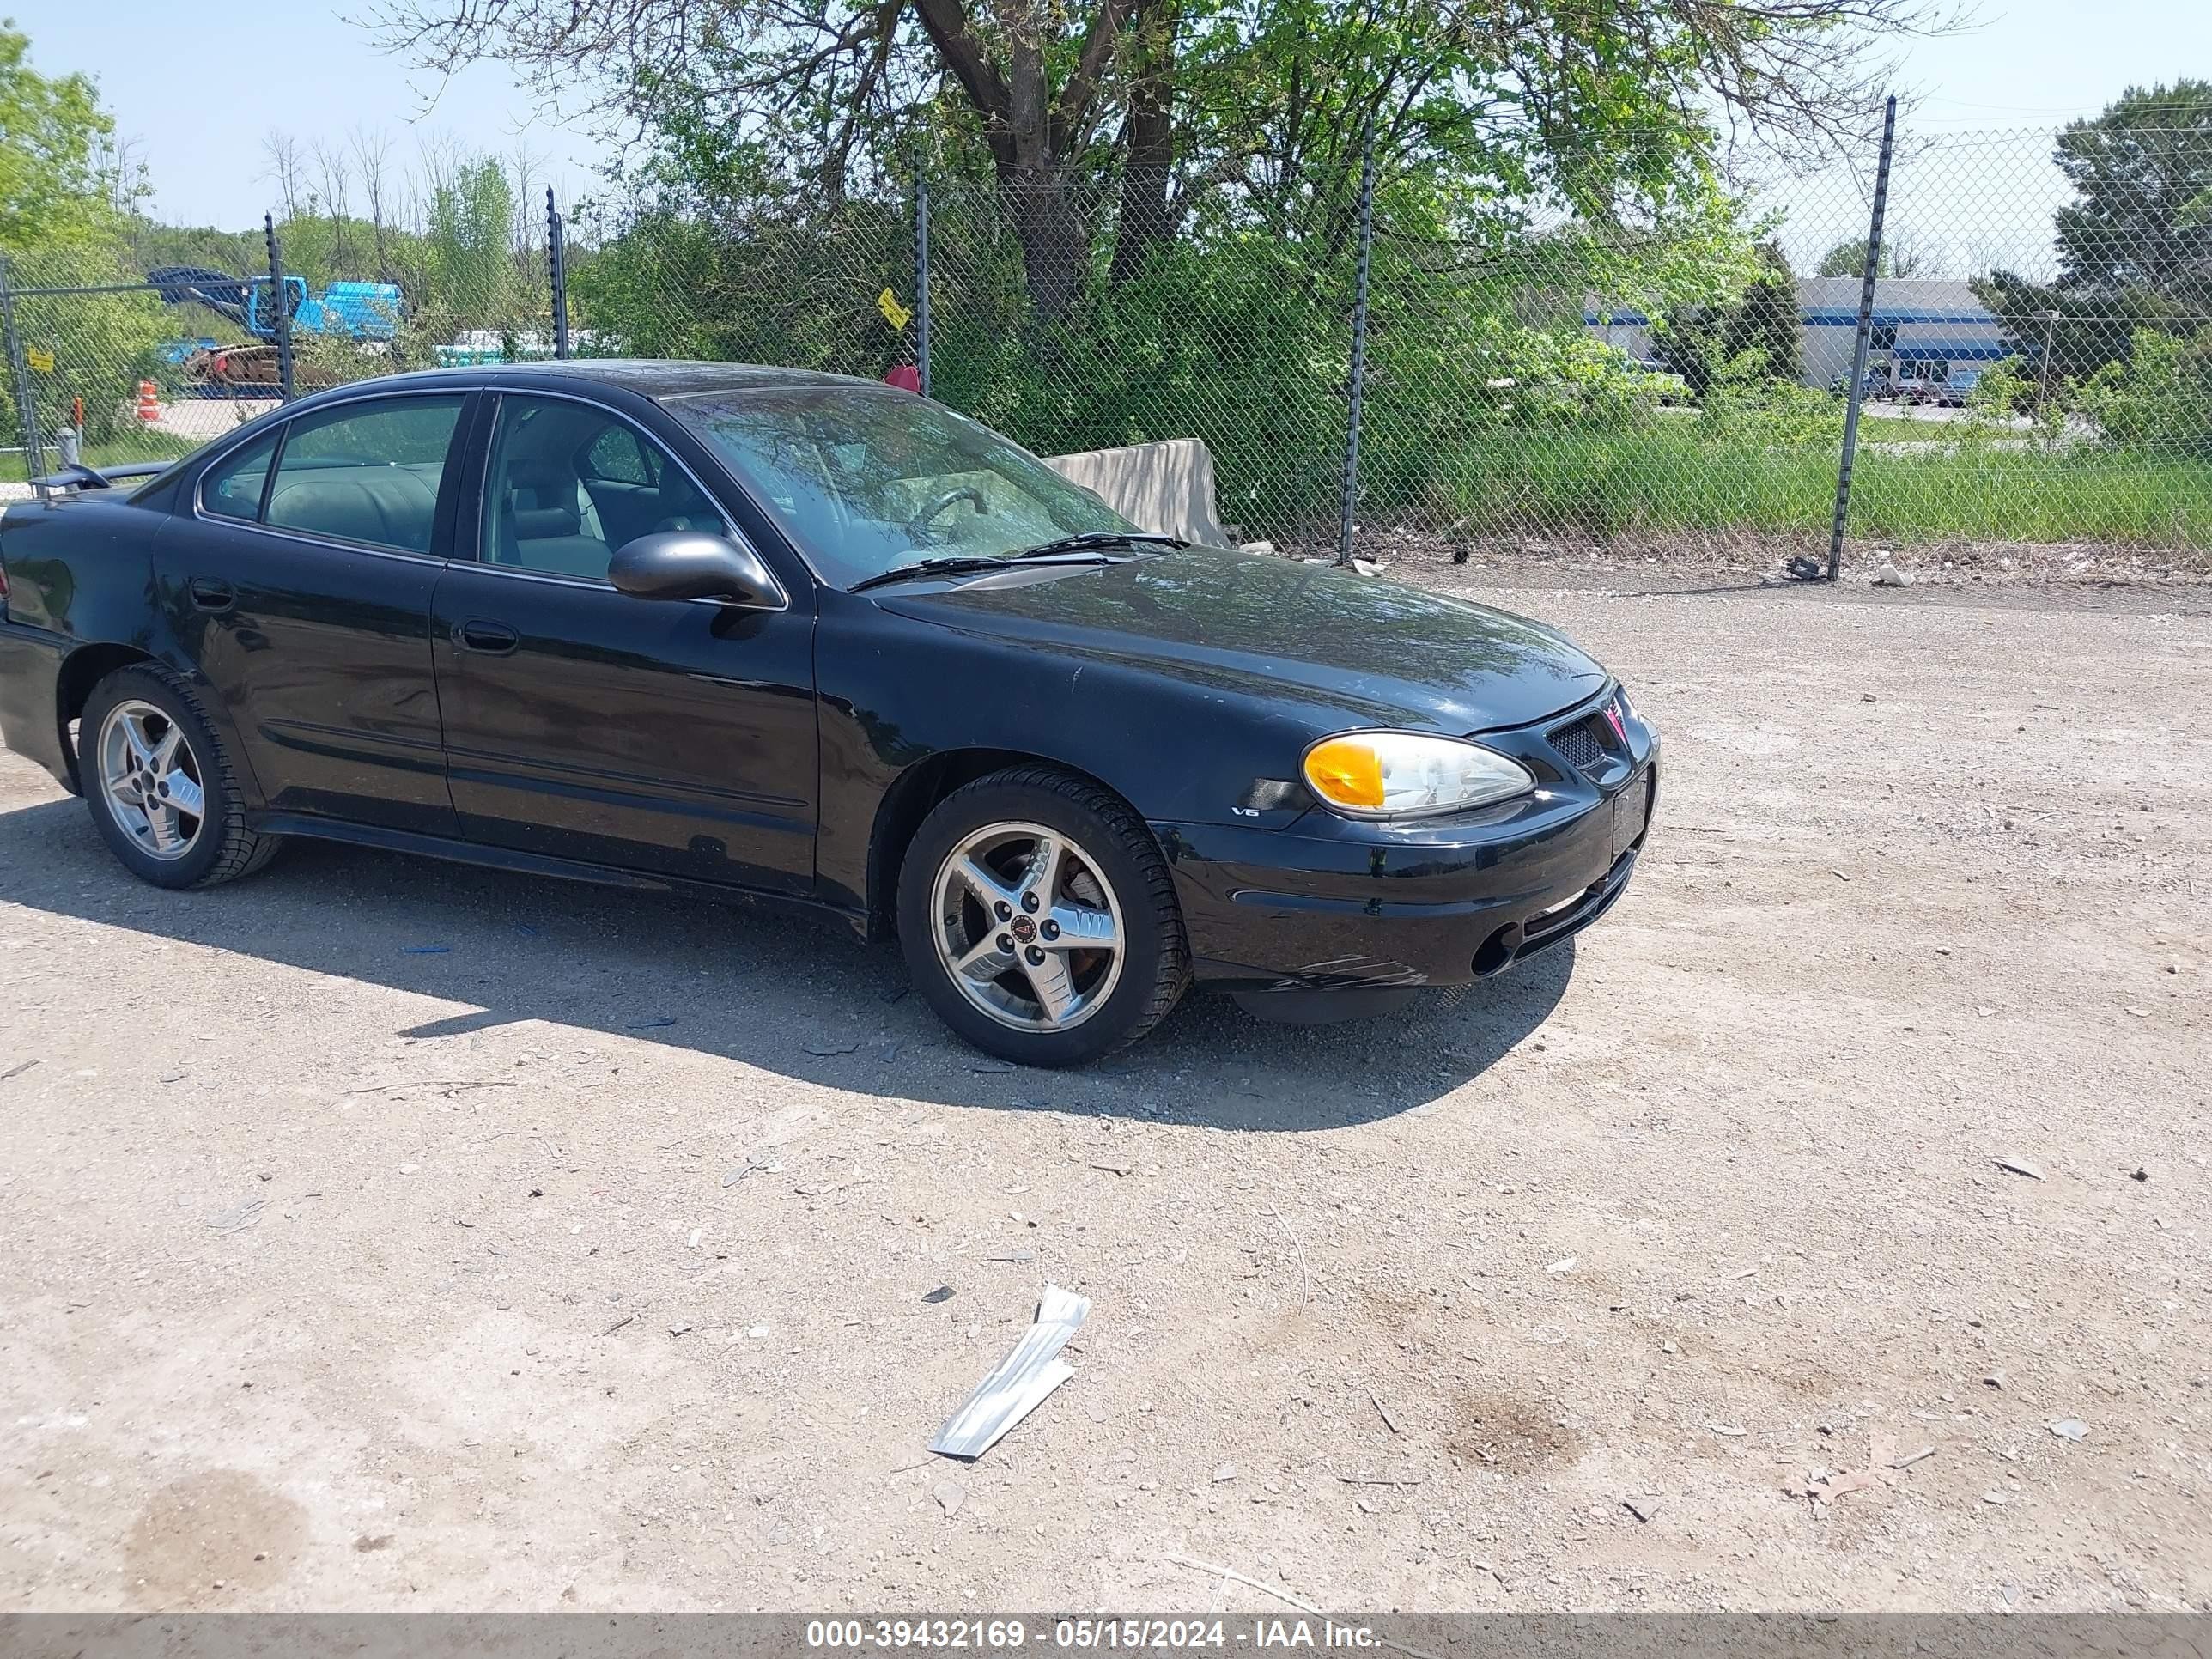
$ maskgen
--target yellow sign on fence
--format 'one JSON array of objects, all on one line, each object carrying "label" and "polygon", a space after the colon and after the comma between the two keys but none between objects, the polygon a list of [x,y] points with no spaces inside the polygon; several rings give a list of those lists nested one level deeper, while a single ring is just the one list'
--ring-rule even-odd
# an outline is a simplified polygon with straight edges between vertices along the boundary
[{"label": "yellow sign on fence", "polygon": [[26,349],[25,356],[28,366],[31,369],[44,374],[53,373],[57,363],[54,355],[52,351],[32,347]]},{"label": "yellow sign on fence", "polygon": [[913,315],[911,310],[902,304],[890,289],[887,287],[879,295],[877,303],[878,308],[888,322],[896,329],[903,329]]}]

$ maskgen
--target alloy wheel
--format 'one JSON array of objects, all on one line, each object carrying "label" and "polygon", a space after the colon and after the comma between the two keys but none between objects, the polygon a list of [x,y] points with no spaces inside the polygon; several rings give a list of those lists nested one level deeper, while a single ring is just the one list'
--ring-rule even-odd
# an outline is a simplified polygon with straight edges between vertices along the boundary
[{"label": "alloy wheel", "polygon": [[166,712],[149,702],[133,700],[117,703],[102,722],[95,746],[99,784],[112,817],[145,855],[167,862],[185,857],[198,842],[204,824],[204,800],[200,763],[179,726]]},{"label": "alloy wheel", "polygon": [[1122,908],[1097,861],[1073,837],[1036,823],[1006,822],[980,827],[957,843],[940,865],[932,890],[933,941],[941,964],[965,999],[993,1019],[1016,1030],[1040,1032],[1067,1030],[1088,1020],[1110,998],[1121,974],[1127,942]]}]

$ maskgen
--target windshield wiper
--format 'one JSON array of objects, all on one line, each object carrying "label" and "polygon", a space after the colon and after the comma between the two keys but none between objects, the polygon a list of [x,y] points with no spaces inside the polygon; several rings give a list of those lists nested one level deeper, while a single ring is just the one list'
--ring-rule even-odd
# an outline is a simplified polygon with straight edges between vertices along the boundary
[{"label": "windshield wiper", "polygon": [[1170,535],[1133,531],[1095,531],[1070,535],[1032,546],[1012,556],[1027,559],[1103,548],[1135,545],[1156,545],[1176,550],[1192,545],[1186,539]]},{"label": "windshield wiper", "polygon": [[1054,557],[1070,562],[1085,563],[1112,562],[1101,549],[1128,540],[1164,540],[1171,538],[1127,537],[1109,533],[1102,544],[1086,537],[1073,537],[1008,556],[939,556],[897,566],[854,582],[846,591],[855,593],[890,582],[946,575],[984,573],[1012,568],[1017,562]]},{"label": "windshield wiper", "polygon": [[985,556],[935,556],[897,566],[868,576],[851,584],[848,591],[855,593],[886,583],[942,575],[977,573],[1009,568],[1012,562],[1006,557]]}]

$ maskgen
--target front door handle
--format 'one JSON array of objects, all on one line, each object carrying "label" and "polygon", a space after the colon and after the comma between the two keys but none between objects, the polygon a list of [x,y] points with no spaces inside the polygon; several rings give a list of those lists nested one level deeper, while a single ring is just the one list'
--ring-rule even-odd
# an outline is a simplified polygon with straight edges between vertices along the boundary
[{"label": "front door handle", "polygon": [[505,654],[513,653],[520,642],[518,631],[501,623],[480,620],[471,620],[460,624],[455,630],[455,638],[461,647],[489,654]]},{"label": "front door handle", "polygon": [[210,612],[222,612],[232,609],[236,602],[236,592],[230,585],[216,580],[196,577],[188,580],[187,590],[195,608]]}]

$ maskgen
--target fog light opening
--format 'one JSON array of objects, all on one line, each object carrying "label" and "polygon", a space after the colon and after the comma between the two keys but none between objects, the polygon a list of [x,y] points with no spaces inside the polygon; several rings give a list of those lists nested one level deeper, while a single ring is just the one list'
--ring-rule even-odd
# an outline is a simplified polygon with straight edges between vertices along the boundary
[{"label": "fog light opening", "polygon": [[1487,938],[1474,954],[1470,965],[1476,978],[1489,977],[1510,965],[1523,942],[1522,925],[1515,921],[1501,927]]}]

